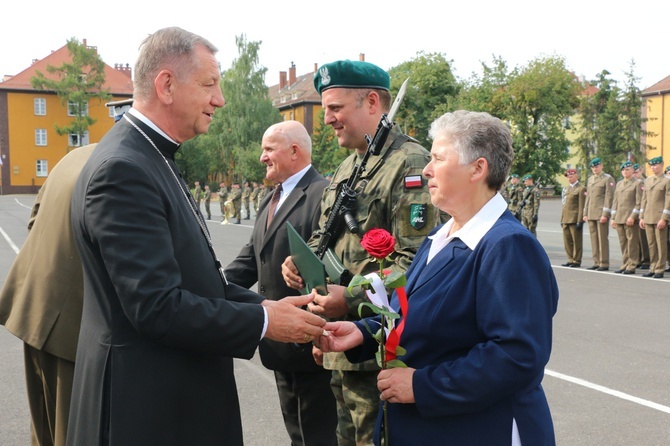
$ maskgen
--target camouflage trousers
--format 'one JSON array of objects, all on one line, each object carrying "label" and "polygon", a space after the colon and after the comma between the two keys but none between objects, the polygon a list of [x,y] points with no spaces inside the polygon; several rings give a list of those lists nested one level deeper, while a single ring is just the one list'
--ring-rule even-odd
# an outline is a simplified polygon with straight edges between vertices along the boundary
[{"label": "camouflage trousers", "polygon": [[377,387],[377,378],[379,371],[347,371],[333,370],[331,385],[337,404],[338,419],[337,434],[339,446],[373,446],[373,436],[380,405],[380,393]]}]

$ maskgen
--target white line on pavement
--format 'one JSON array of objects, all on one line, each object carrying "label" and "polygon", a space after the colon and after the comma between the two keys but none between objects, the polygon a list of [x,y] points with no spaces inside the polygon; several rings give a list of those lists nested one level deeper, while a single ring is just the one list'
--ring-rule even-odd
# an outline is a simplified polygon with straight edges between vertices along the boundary
[{"label": "white line on pavement", "polygon": [[615,390],[584,380],[549,370],[545,369],[545,374],[557,378],[607,394],[619,398],[666,413],[670,413],[670,407],[666,406],[647,400],[640,398]]},{"label": "white line on pavement", "polygon": [[18,246],[15,245],[6,232],[0,227],[0,232],[10,246],[14,251],[17,255],[19,253],[19,249]]}]

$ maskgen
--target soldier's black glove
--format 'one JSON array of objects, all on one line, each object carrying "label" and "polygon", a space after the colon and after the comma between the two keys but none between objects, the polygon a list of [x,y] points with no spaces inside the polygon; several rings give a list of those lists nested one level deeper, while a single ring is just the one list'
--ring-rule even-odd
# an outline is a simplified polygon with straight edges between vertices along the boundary
[{"label": "soldier's black glove", "polygon": [[533,215],[532,220],[533,223],[537,223],[538,219],[538,216],[537,215]]}]

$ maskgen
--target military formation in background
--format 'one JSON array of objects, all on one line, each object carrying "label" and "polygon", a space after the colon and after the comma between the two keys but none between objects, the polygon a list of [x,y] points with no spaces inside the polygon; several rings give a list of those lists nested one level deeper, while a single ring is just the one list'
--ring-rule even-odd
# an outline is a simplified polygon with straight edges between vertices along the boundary
[{"label": "military formation in background", "polygon": [[[613,273],[631,275],[643,269],[643,277],[663,278],[665,272],[670,272],[670,261],[668,257],[670,246],[668,226],[670,222],[670,166],[665,167],[661,156],[650,159],[648,163],[653,174],[648,178],[643,177],[641,165],[626,161],[620,165],[620,181],[616,181],[613,176],[603,171],[602,158],[596,157],[588,163],[592,173],[585,186],[580,183],[577,170],[571,168],[564,171],[569,184],[563,188],[561,195],[562,205],[561,224],[567,261],[561,266],[575,268],[581,267],[583,250],[583,224],[587,223],[592,246],[593,262],[587,270],[610,271],[609,228],[616,230],[622,255],[622,262]],[[525,186],[520,185],[518,174],[511,174],[506,188],[502,192],[508,203],[508,209],[535,235],[541,193],[528,173],[521,178]]]}]

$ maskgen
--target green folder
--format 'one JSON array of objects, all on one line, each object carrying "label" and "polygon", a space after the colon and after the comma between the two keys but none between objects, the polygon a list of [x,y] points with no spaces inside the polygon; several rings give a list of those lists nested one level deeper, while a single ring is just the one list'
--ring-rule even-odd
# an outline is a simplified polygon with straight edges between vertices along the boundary
[{"label": "green folder", "polygon": [[303,295],[311,293],[312,289],[316,289],[319,294],[327,296],[326,273],[324,265],[312,250],[308,246],[288,220],[287,222],[289,246],[293,263],[297,268],[303,280],[305,287],[302,291]]}]

